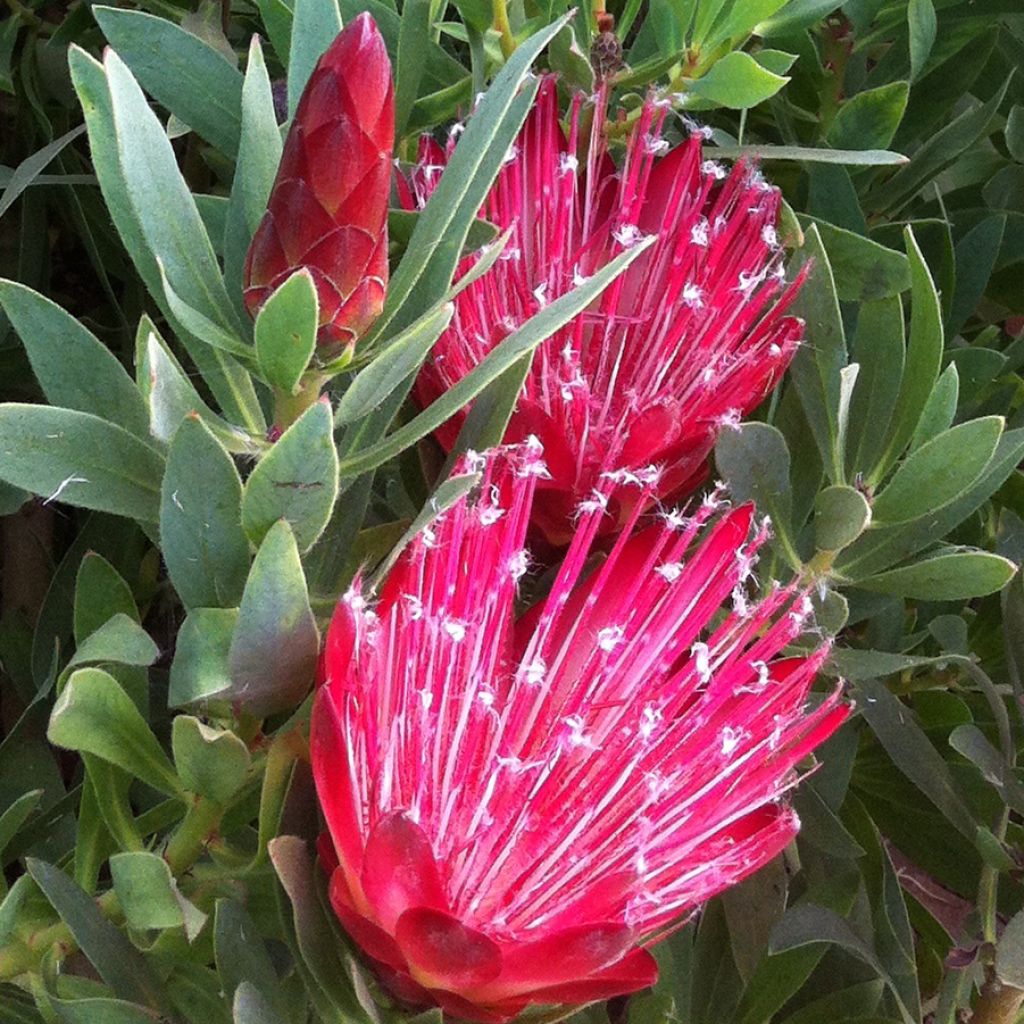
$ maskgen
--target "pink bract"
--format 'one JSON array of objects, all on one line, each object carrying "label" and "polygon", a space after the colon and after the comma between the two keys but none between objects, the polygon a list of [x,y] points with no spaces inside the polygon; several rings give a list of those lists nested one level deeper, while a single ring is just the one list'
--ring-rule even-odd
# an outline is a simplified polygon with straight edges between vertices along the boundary
[{"label": "pink bract", "polygon": [[799,657],[782,651],[809,628],[810,598],[797,584],[776,587],[757,600],[749,591],[751,568],[766,533],[748,505],[719,514],[716,495],[688,514],[668,512],[642,531],[635,527],[650,490],[638,484],[626,528],[597,567],[591,558],[613,482],[579,508],[576,530],[547,597],[516,619],[517,590],[531,563],[524,546],[532,507],[545,472],[536,438],[468,463],[484,474],[475,496],[460,501],[412,542],[375,597],[358,580],[338,604],[327,638],[312,725],[312,767],[329,834],[322,851],[337,917],[398,999],[415,1006],[439,1005],[456,1020],[508,1022],[529,1005],[587,1003],[635,991],[654,983],[657,966],[645,947],[685,921],[702,902],[756,870],[780,852],[799,829],[786,793],[798,780],[798,765],[849,713],[836,692],[806,706],[826,646]]},{"label": "pink bract", "polygon": [[[513,443],[535,434],[543,443],[550,479],[541,483],[533,514],[535,526],[556,547],[568,543],[574,506],[594,488],[601,474],[658,464],[662,471],[655,497],[686,495],[702,481],[718,429],[753,409],[779,381],[801,338],[803,322],[785,314],[801,282],[786,285],[776,229],[781,197],[750,164],[738,163],[730,172],[703,157],[699,131],[671,150],[663,137],[666,109],[648,100],[629,135],[619,167],[612,160],[604,131],[608,96],[600,91],[591,111],[578,94],[573,101],[566,133],[561,126],[556,81],[550,76],[541,83],[538,99],[480,214],[512,235],[496,265],[456,297],[454,317],[418,378],[414,395],[426,406],[472,370],[488,352],[540,310],[623,251],[653,233],[657,240],[591,307],[553,335],[538,349],[505,439]],[[446,164],[447,154],[434,140],[424,139],[418,167],[401,187],[407,207],[423,206]],[[617,494],[604,529],[613,533],[629,515],[625,494]],[[441,444],[450,451],[465,416],[459,413],[436,433]],[[584,139],[584,112],[593,114],[589,139]],[[469,271],[475,258],[467,258],[459,273]]]}]

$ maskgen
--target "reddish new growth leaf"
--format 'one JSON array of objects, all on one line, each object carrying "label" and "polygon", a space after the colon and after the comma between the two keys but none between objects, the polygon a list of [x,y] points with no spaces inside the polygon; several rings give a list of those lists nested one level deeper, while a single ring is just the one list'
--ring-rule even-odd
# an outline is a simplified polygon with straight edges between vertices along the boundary
[{"label": "reddish new growth leaf", "polygon": [[391,66],[382,38],[370,14],[362,13],[345,27],[316,65],[300,101],[288,135],[266,213],[255,234],[247,256],[244,278],[246,306],[254,317],[269,295],[297,269],[308,268],[316,284],[320,309],[319,343],[350,345],[371,325],[383,306],[388,276],[387,212],[392,164],[394,112]]},{"label": "reddish new growth leaf", "polygon": [[[597,301],[538,349],[505,440],[518,441],[533,433],[542,441],[551,478],[538,484],[534,524],[555,545],[568,543],[573,507],[596,487],[602,473],[657,466],[661,474],[653,496],[664,499],[690,493],[703,478],[718,429],[752,410],[780,380],[801,338],[802,321],[784,314],[800,283],[786,285],[776,227],[781,196],[750,166],[740,162],[730,172],[702,156],[700,131],[672,150],[662,134],[666,110],[650,100],[641,110],[619,167],[611,159],[604,130],[607,94],[599,92],[584,157],[582,142],[584,97],[575,97],[566,134],[560,122],[556,84],[552,77],[543,81],[537,103],[480,213],[512,236],[496,266],[456,297],[454,318],[418,378],[415,393],[422,404],[430,403],[468,373],[488,352],[540,310],[638,241],[653,234],[657,240]],[[412,181],[399,183],[407,206],[424,205],[448,157],[436,143],[425,139]],[[451,449],[465,414],[458,415],[436,433],[443,447]],[[616,531],[630,512],[617,493],[606,529]]]},{"label": "reddish new growth leaf", "polygon": [[807,627],[811,601],[798,584],[776,587],[758,600],[748,592],[752,564],[765,535],[748,505],[719,516],[716,495],[690,514],[671,512],[640,533],[634,527],[650,490],[638,486],[626,526],[599,568],[588,561],[603,522],[610,483],[580,508],[576,531],[547,598],[515,622],[516,587],[531,563],[524,546],[532,508],[546,473],[536,438],[469,463],[484,473],[477,496],[456,504],[411,544],[375,599],[357,582],[339,604],[328,634],[312,722],[312,760],[317,789],[329,830],[320,846],[337,917],[396,996],[412,1006],[440,1006],[456,1020],[502,1024],[533,1004],[585,1004],[652,985],[658,972],[646,946],[684,922],[702,902],[750,874],[779,853],[798,831],[787,794],[799,779],[798,765],[849,713],[836,692],[808,708],[809,691],[827,649],[800,657],[781,654]]}]

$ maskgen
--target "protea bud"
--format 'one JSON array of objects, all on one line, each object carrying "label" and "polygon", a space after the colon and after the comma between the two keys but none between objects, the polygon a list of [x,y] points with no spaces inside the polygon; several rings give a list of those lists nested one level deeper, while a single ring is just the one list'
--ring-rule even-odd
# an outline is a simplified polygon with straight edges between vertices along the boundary
[{"label": "protea bud", "polygon": [[391,67],[383,40],[370,14],[362,13],[343,29],[316,65],[298,105],[286,142],[266,213],[255,234],[247,256],[244,277],[246,307],[254,316],[272,291],[300,267],[310,270],[320,298],[320,344],[353,344],[379,314],[384,300],[388,275],[387,213],[392,163],[394,112]]},{"label": "protea bud", "polygon": [[533,1004],[580,1004],[636,991],[654,982],[657,966],[645,947],[687,919],[701,903],[777,856],[799,828],[786,794],[798,780],[798,765],[849,713],[835,692],[807,710],[808,692],[827,651],[781,657],[782,650],[808,628],[809,598],[797,584],[775,588],[757,601],[747,592],[756,550],[765,538],[748,505],[716,518],[716,496],[688,515],[671,511],[643,532],[634,532],[641,500],[601,566],[587,561],[606,510],[596,497],[580,508],[576,532],[547,598],[514,621],[517,586],[531,564],[524,545],[535,490],[544,472],[536,438],[486,459],[479,494],[454,506],[411,544],[375,599],[357,582],[340,602],[328,634],[312,723],[312,763],[329,833],[320,846],[338,918],[397,998],[414,1006],[439,1005],[456,1020],[502,1024]]},{"label": "protea bud", "polygon": [[[802,322],[783,315],[799,284],[785,286],[782,253],[775,234],[781,196],[750,166],[740,162],[730,172],[703,158],[699,131],[673,150],[660,135],[666,111],[651,100],[642,108],[618,168],[609,154],[605,125],[607,87],[599,91],[586,158],[579,164],[582,97],[574,98],[567,137],[560,123],[555,80],[543,81],[539,99],[480,213],[502,229],[513,227],[510,241],[496,265],[456,297],[454,318],[419,376],[415,393],[422,404],[430,403],[469,372],[496,345],[538,311],[647,235],[657,240],[594,305],[548,339],[537,352],[505,439],[516,442],[533,433],[541,438],[552,479],[542,482],[534,511],[535,525],[557,546],[569,541],[571,511],[594,487],[603,472],[628,472],[652,462],[663,469],[655,497],[669,498],[690,492],[704,478],[706,461],[720,427],[753,409],[780,379],[801,338]],[[447,156],[435,143],[427,143],[404,197],[411,205],[424,203]],[[458,415],[436,433],[443,447],[451,449],[465,414]],[[614,496],[618,512],[608,520],[608,530],[618,529],[630,511]]]}]

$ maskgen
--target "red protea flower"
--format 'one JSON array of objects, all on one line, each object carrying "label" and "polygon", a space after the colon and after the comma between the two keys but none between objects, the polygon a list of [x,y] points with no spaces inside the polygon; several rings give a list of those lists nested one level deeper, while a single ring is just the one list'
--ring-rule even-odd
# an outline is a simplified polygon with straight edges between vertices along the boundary
[{"label": "red protea flower", "polygon": [[[556,83],[550,76],[542,83],[538,101],[480,213],[512,236],[498,264],[455,299],[455,315],[418,379],[415,393],[422,404],[430,403],[473,368],[495,345],[547,304],[646,235],[658,239],[593,306],[545,342],[537,352],[506,438],[514,442],[534,433],[543,442],[551,479],[541,483],[533,521],[554,545],[568,542],[571,511],[603,472],[656,463],[663,469],[658,497],[688,492],[700,481],[719,426],[753,409],[779,380],[797,346],[803,324],[784,314],[799,285],[784,287],[783,256],[775,232],[781,196],[750,165],[739,163],[729,172],[702,157],[699,131],[673,150],[661,136],[666,110],[649,99],[629,136],[620,168],[611,161],[604,131],[607,90],[598,93],[588,147],[581,146],[582,96],[574,98],[567,137],[560,124]],[[436,143],[426,139],[410,182],[401,184],[406,204],[423,205],[447,157]],[[436,433],[442,445],[450,450],[463,420],[460,414]],[[606,528],[619,528],[629,509],[620,508]]]},{"label": "red protea flower", "polygon": [[[643,947],[678,925],[703,901],[743,878],[780,852],[799,829],[785,792],[797,782],[796,765],[848,715],[835,693],[806,711],[810,685],[827,652],[780,658],[780,652],[804,630],[810,599],[796,586],[777,587],[756,603],[745,590],[764,528],[753,531],[750,505],[714,519],[714,497],[688,517],[673,511],[645,531],[632,533],[641,500],[602,564],[587,575],[589,553],[601,525],[607,489],[581,507],[577,530],[548,596],[516,621],[517,585],[530,563],[523,547],[535,492],[545,473],[533,439],[487,461],[477,497],[459,502],[409,546],[373,604],[358,581],[340,602],[328,634],[312,724],[312,766],[329,833],[320,854],[331,872],[330,897],[342,924],[399,999],[415,1006],[439,1005],[460,1021],[505,1022],[534,1004],[581,1004],[635,991],[655,981],[655,961]],[[715,616],[731,593],[732,611]]]},{"label": "red protea flower", "polygon": [[372,17],[364,12],[348,24],[320,59],[298,104],[265,216],[258,227],[248,253],[244,272],[245,304],[253,316],[276,287],[300,267],[310,270],[318,291],[320,319],[319,343],[353,343],[378,316],[384,301],[388,275],[387,211],[392,163],[394,110],[391,68],[385,45]]}]

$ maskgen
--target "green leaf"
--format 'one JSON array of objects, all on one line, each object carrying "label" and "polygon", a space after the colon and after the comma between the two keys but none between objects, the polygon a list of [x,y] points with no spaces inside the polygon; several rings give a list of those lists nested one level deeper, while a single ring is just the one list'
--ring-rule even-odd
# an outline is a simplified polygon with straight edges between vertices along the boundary
[{"label": "green leaf", "polygon": [[297,943],[304,962],[314,978],[331,1000],[332,1004],[341,1008],[345,1017],[359,1019],[362,1015],[346,967],[338,954],[341,949],[317,890],[317,868],[303,840],[294,836],[280,836],[269,843],[271,861],[290,902]]},{"label": "green leaf", "polygon": [[909,82],[897,81],[857,93],[843,103],[825,135],[827,142],[836,149],[884,149],[890,145],[905,111],[909,94]]},{"label": "green leaf", "polygon": [[427,503],[376,570],[374,578],[375,587],[384,580],[406,546],[432,522],[467,494],[479,483],[480,473],[466,473],[452,476],[438,486]]},{"label": "green leaf", "polygon": [[714,63],[707,73],[690,83],[691,92],[702,99],[730,109],[746,109],[757,105],[775,94],[788,82],[790,78],[775,74],[762,66],[748,53],[741,51],[733,51]]},{"label": "green leaf", "polygon": [[17,834],[28,818],[39,806],[43,793],[43,789],[34,789],[23,794],[12,802],[0,815],[0,854]]},{"label": "green leaf", "polygon": [[177,292],[169,278],[162,260],[158,260],[158,266],[164,298],[174,318],[189,333],[211,347],[239,360],[244,365],[251,363],[254,358],[254,351],[241,337],[239,332],[233,328],[225,328],[194,307]]},{"label": "green leaf", "polygon": [[991,553],[972,549],[944,550],[908,565],[858,579],[857,586],[869,590],[927,601],[964,600],[987,595],[999,590],[1013,577],[1017,567],[1007,559]]},{"label": "green leaf", "polygon": [[395,137],[397,142],[404,138],[414,102],[419,94],[421,82],[426,68],[428,49],[432,42],[431,26],[432,14],[431,0],[406,0],[402,7],[395,76],[394,104],[395,108]]},{"label": "green leaf", "polygon": [[776,14],[757,25],[754,30],[755,34],[765,37],[787,35],[797,32],[812,25],[836,9],[835,0],[790,0]]},{"label": "green leaf", "polygon": [[232,607],[240,600],[249,568],[249,544],[241,523],[242,484],[233,460],[197,415],[191,414],[179,427],[170,448],[161,491],[160,530],[162,554],[172,583],[186,607]]},{"label": "green leaf", "polygon": [[963,835],[973,842],[976,826],[974,818],[958,789],[949,767],[932,744],[915,719],[913,712],[880,683],[874,680],[862,680],[857,687],[863,698],[858,705],[863,716],[897,768],[940,810],[945,818]]},{"label": "green leaf", "polygon": [[85,131],[81,125],[75,128],[49,143],[25,159],[11,172],[0,198],[0,218],[8,210],[28,186],[32,184],[51,161],[70,143]]},{"label": "green leaf", "polygon": [[1020,163],[1024,163],[1024,106],[1016,103],[1010,110],[1004,132],[1004,136],[1007,148],[1014,160]]},{"label": "green leaf", "polygon": [[281,519],[270,528],[256,556],[244,593],[229,657],[232,687],[225,698],[239,703],[254,716],[261,718],[296,706],[312,685],[319,649],[319,635],[311,609],[296,542],[288,523]]},{"label": "green leaf", "polygon": [[1004,929],[996,946],[995,961],[995,970],[997,978],[1005,985],[1012,986],[1019,989],[1024,988],[1024,911],[1020,911],[1012,917]]},{"label": "green leaf", "polygon": [[[389,243],[403,252],[407,248],[423,212],[419,210],[408,210],[393,208],[388,210],[388,229]],[[465,240],[462,255],[467,255],[492,243],[497,236],[497,229],[494,224],[478,216],[471,224]]]},{"label": "green leaf", "polygon": [[87,413],[68,409],[12,403],[0,406],[0,477],[15,486],[22,487],[44,498],[155,523],[159,516],[159,482],[163,472],[163,459],[151,448],[120,427]]},{"label": "green leaf", "polygon": [[893,523],[905,522],[939,509],[958,498],[978,479],[993,456],[1003,431],[1003,417],[989,416],[956,426],[924,444],[901,464],[887,485],[873,500],[873,513],[878,522]]},{"label": "green leaf", "polygon": [[[117,149],[118,138],[109,85],[103,66],[78,47],[72,46],[69,51],[69,64],[74,85],[82,105],[89,134],[91,159],[97,175],[108,212],[131,258],[150,293],[165,312],[170,314],[165,298],[156,256],[151,250],[133,205],[134,177],[127,174]],[[266,427],[261,415],[251,381],[245,371],[232,360],[182,331],[179,335],[183,344],[227,416],[261,434]],[[160,196],[154,202],[161,207]]]},{"label": "green leaf", "polygon": [[736,966],[743,980],[749,981],[766,951],[771,931],[785,910],[788,887],[788,874],[783,858],[778,855],[753,874],[722,894],[722,904],[728,926],[730,945]]},{"label": "green leaf", "polygon": [[120,997],[164,1013],[168,1012],[162,985],[146,960],[116,927],[104,919],[92,899],[58,868],[39,860],[28,857],[26,864],[28,872],[70,929],[77,943],[105,983]]},{"label": "green leaf", "polygon": [[[553,39],[549,48],[549,63],[552,70],[558,74],[567,84],[591,94],[594,89],[594,71],[588,56],[579,45],[572,25],[566,25]],[[621,77],[616,77],[616,84],[622,87],[623,82]],[[490,20],[490,8],[486,4],[487,10],[487,20]],[[634,79],[635,85],[647,83]]]},{"label": "green leaf", "polygon": [[288,62],[288,111],[290,119],[294,115],[303,91],[319,59],[328,48],[342,28],[342,19],[336,0],[294,0]]},{"label": "green leaf", "polygon": [[224,238],[224,276],[229,291],[241,300],[245,257],[252,237],[266,209],[283,148],[281,134],[276,120],[271,83],[264,60],[259,36],[254,34],[251,39],[248,60],[241,98],[241,136],[226,218]]},{"label": "green leaf", "polygon": [[372,332],[371,339],[405,328],[442,300],[449,287],[469,230],[531,106],[538,84],[527,80],[532,62],[569,19],[567,14],[523,42],[504,66],[466,123],[466,128],[438,184],[419,219],[402,260],[391,279],[385,307]]},{"label": "green leaf", "polygon": [[120,1000],[100,998],[90,998],[66,1000],[49,997],[49,1002],[62,1024],[153,1024],[153,1013],[133,1003]]},{"label": "green leaf", "polygon": [[960,498],[936,511],[906,523],[890,525],[876,522],[872,528],[841,554],[836,563],[836,570],[848,579],[856,579],[879,571],[910,557],[945,536],[975,510],[1003,484],[1024,457],[1024,429],[1004,432],[993,457],[980,478]]},{"label": "green leaf", "polygon": [[871,523],[872,509],[864,495],[854,488],[846,485],[833,485],[819,492],[816,502],[814,524],[816,545],[820,550],[834,551],[844,548],[853,542]]},{"label": "green leaf", "polygon": [[843,458],[838,430],[841,393],[841,371],[846,364],[847,354],[845,336],[830,262],[817,226],[812,224],[807,233],[805,245],[801,253],[803,264],[813,260],[813,271],[794,302],[793,312],[805,319],[807,343],[799,349],[791,365],[792,377],[831,483],[843,483]]},{"label": "green leaf", "polygon": [[856,648],[837,648],[832,651],[830,657],[830,667],[838,675],[849,681],[857,681],[867,679],[879,679],[932,663],[933,659],[888,652]]},{"label": "green leaf", "polygon": [[941,374],[924,408],[908,449],[908,453],[913,453],[924,444],[934,439],[949,429],[956,415],[959,396],[959,375],[956,363],[952,361]]},{"label": "green leaf", "polygon": [[903,309],[899,296],[864,304],[860,308],[854,342],[853,355],[861,369],[851,400],[847,439],[848,465],[851,473],[857,473],[874,466],[881,457],[898,397],[903,372],[905,353]]},{"label": "green leaf", "polygon": [[219,899],[216,904],[214,923],[214,948],[218,973],[226,993],[231,996],[242,983],[249,982],[281,1016],[287,1017],[284,993],[276,972],[254,922],[241,904],[235,900]]},{"label": "green leaf", "polygon": [[16,282],[0,280],[0,302],[22,340],[35,374],[50,404],[92,414],[116,423],[143,439],[148,439],[148,415],[142,398],[128,374],[106,346],[76,320],[44,296]]},{"label": "green leaf", "polygon": [[935,9],[932,0],[909,0],[907,15],[908,24],[911,72],[911,81],[915,81],[920,77],[934,45],[937,31],[937,22]]},{"label": "green leaf", "polygon": [[182,796],[182,787],[165,753],[134,704],[112,676],[97,668],[83,668],[73,673],[53,707],[47,732],[50,742],[63,748],[89,753],[118,766],[169,796]]},{"label": "green leaf", "polygon": [[338,488],[338,461],[333,436],[331,409],[326,402],[318,401],[311,406],[278,440],[256,466],[245,485],[241,508],[242,525],[251,540],[258,545],[277,521],[286,520],[294,533],[295,541],[303,552],[311,547],[329,520]]},{"label": "green leaf", "polygon": [[471,371],[425,410],[380,442],[342,461],[340,467],[342,477],[353,476],[377,467],[438,427],[468,403],[521,358],[529,353],[593,302],[598,295],[644,251],[649,247],[653,239],[648,239],[617,256],[585,282],[559,298],[530,318],[525,324],[502,341]]},{"label": "green leaf", "polygon": [[908,163],[908,159],[902,154],[885,150],[847,150],[794,146],[753,145],[719,145],[703,147],[705,155],[717,159],[749,159],[759,161],[778,160],[867,167],[901,165]]},{"label": "green leaf", "polygon": [[194,704],[230,690],[229,652],[239,613],[237,609],[205,608],[194,608],[188,614],[179,632],[175,646],[175,653],[170,672],[168,703],[170,707]]},{"label": "green leaf", "polygon": [[233,1003],[233,1018],[236,1024],[285,1024],[285,1019],[277,1014],[257,988],[250,981],[243,981],[236,988]]},{"label": "green leaf", "polygon": [[800,216],[801,225],[814,223],[819,231],[833,271],[839,300],[864,302],[893,297],[910,287],[911,279],[907,257],[896,251],[885,247],[862,236],[813,217]]},{"label": "green leaf", "polygon": [[80,645],[117,614],[125,615],[137,623],[142,622],[131,589],[114,567],[98,553],[89,550],[82,559],[75,582],[73,631],[76,644]]},{"label": "green leaf", "polygon": [[769,19],[785,6],[786,0],[747,0],[743,2],[724,5],[723,12],[717,19],[703,45],[703,49],[710,49],[727,40],[742,41],[753,32],[757,26]]},{"label": "green leaf", "polygon": [[776,427],[758,422],[746,422],[733,429],[726,429],[720,432],[715,447],[715,461],[718,472],[728,484],[734,500],[741,503],[751,501],[771,516],[778,537],[791,548],[791,507],[790,454],[784,437]]},{"label": "green leaf", "polygon": [[946,334],[951,337],[959,333],[973,313],[984,295],[996,263],[1003,239],[1006,222],[1005,216],[992,216],[982,220],[963,236],[955,248],[956,282],[945,326]]},{"label": "green leaf", "polygon": [[376,350],[369,365],[359,372],[342,395],[334,414],[335,425],[342,425],[357,420],[370,412],[401,385],[409,376],[417,371],[426,358],[437,339],[449,324],[454,312],[454,304],[447,302],[429,310],[415,322]]},{"label": "green leaf", "polygon": [[883,212],[896,213],[912,199],[920,189],[984,136],[1004,97],[1013,73],[986,103],[966,111],[927,139],[916,151],[910,164],[898,171],[867,196],[866,208],[878,208]]},{"label": "green leaf", "polygon": [[163,858],[153,853],[141,851],[118,853],[110,857],[109,864],[113,886],[129,927],[140,930],[178,927],[184,923],[184,917],[170,868]]},{"label": "green leaf", "polygon": [[477,396],[467,414],[455,443],[449,455],[449,464],[453,464],[455,459],[471,450],[483,451],[500,444],[524,386],[532,361],[532,355],[526,356],[510,367]]},{"label": "green leaf", "polygon": [[940,302],[931,274],[909,225],[904,231],[911,272],[912,292],[911,317],[904,372],[884,454],[869,475],[869,482],[875,487],[910,442],[939,374],[944,342]]},{"label": "green leaf", "polygon": [[779,953],[816,943],[828,943],[841,947],[866,963],[879,974],[884,974],[883,969],[871,947],[855,933],[847,921],[831,909],[806,903],[791,908],[776,926],[771,937],[771,948],[773,953]]},{"label": "green leaf", "polygon": [[975,724],[961,724],[952,730],[949,737],[950,746],[976,766],[985,780],[996,788],[1004,802],[1019,814],[1024,813],[1024,784],[1018,778],[1014,767],[1007,764],[1006,759],[989,741],[982,731]]},{"label": "green leaf", "polygon": [[193,130],[229,157],[235,157],[239,147],[242,75],[218,50],[166,18],[135,11],[97,5],[91,10],[110,44],[145,89]]},{"label": "green leaf", "polygon": [[260,368],[268,384],[294,395],[316,346],[319,312],[316,288],[311,273],[303,267],[293,274],[273,292],[261,308],[256,318],[254,332],[256,356]]},{"label": "green leaf", "polygon": [[159,648],[133,617],[118,612],[82,641],[62,674],[62,678],[66,676],[75,668],[88,664],[113,663],[140,666],[149,666],[159,658]]},{"label": "green leaf", "polygon": [[152,436],[165,444],[170,443],[183,420],[193,412],[197,413],[229,451],[252,455],[257,449],[253,439],[243,431],[230,425],[219,416],[212,412],[195,389],[184,370],[147,318],[143,317],[140,322],[136,348],[137,372],[140,389],[149,408],[149,429]]},{"label": "green leaf", "polygon": [[[775,1015],[802,986],[824,955],[825,947],[817,943],[774,954],[762,959],[746,987],[735,1017],[738,1024],[767,1024],[776,1019]],[[849,884],[849,876],[838,872],[810,892],[809,898],[844,915],[849,913],[853,905],[857,889]]]},{"label": "green leaf", "polygon": [[108,50],[104,62],[109,84],[112,113],[118,141],[118,153],[131,205],[138,223],[155,260],[161,265],[173,292],[182,302],[228,334],[239,335],[241,326],[223,283],[215,255],[192,196],[179,171],[171,145],[161,125],[147,104],[140,88],[116,54]]},{"label": "green leaf", "polygon": [[245,781],[251,758],[245,743],[231,731],[211,728],[192,716],[178,715],[173,719],[172,734],[172,746],[175,765],[184,787],[188,790],[221,804],[227,803]]}]

